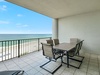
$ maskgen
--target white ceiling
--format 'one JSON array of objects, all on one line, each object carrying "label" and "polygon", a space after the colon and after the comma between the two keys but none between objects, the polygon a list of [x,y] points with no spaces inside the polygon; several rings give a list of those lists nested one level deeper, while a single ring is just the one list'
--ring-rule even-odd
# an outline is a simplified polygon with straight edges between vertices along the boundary
[{"label": "white ceiling", "polygon": [[27,8],[31,10],[42,14],[48,16],[52,18],[62,18],[63,17],[75,15],[85,13],[91,12],[98,11],[100,10],[100,0],[5,0],[11,2],[20,6]]}]

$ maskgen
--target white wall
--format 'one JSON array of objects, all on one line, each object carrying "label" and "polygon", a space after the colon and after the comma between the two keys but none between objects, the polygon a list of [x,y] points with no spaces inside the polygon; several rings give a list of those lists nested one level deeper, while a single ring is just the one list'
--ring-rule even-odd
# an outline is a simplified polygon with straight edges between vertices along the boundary
[{"label": "white wall", "polygon": [[80,38],[78,39],[84,40],[83,46],[83,50],[86,52],[94,53],[99,54],[100,54],[100,11],[98,12],[92,12],[90,13],[77,15],[63,18],[59,19],[58,24],[58,32],[59,30],[58,35],[61,43],[62,42],[69,42],[70,37],[71,38],[75,38],[73,37],[78,38]]}]

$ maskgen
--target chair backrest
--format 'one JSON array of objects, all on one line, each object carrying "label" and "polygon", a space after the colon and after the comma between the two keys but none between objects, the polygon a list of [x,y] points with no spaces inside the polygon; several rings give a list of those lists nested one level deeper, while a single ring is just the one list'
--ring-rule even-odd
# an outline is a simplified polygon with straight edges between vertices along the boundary
[{"label": "chair backrest", "polygon": [[41,43],[42,45],[43,55],[50,58],[54,58],[53,50],[53,46],[50,44]]},{"label": "chair backrest", "polygon": [[78,42],[78,39],[76,38],[70,38],[70,43],[75,44],[79,43]]},{"label": "chair backrest", "polygon": [[77,55],[78,54],[79,56],[79,51],[81,50],[83,43],[84,40],[80,41],[80,42],[76,44],[76,50],[75,54]]},{"label": "chair backrest", "polygon": [[59,43],[59,39],[53,39],[54,41],[54,45],[58,45]]},{"label": "chair backrest", "polygon": [[80,51],[84,40],[80,41],[80,42],[76,44],[75,48],[73,48],[73,49],[68,52],[70,52],[72,57],[73,57],[73,56],[78,54],[79,56],[79,51]]},{"label": "chair backrest", "polygon": [[79,42],[79,47],[77,51],[79,52],[81,50],[83,43],[84,40],[83,40]]},{"label": "chair backrest", "polygon": [[47,42],[47,44],[49,44],[53,45],[53,40],[46,40]]}]

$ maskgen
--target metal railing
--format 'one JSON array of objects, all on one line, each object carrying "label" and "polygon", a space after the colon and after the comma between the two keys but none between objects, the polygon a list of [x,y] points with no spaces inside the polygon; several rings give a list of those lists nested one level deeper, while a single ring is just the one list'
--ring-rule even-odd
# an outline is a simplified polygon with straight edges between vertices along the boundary
[{"label": "metal railing", "polygon": [[19,57],[28,53],[35,52],[33,51],[38,51],[42,49],[41,46],[41,42],[46,42],[47,39],[51,39],[51,37],[46,37],[42,38],[33,38],[25,39],[11,40],[6,40],[0,41],[0,61],[2,61],[10,59],[15,57]]}]

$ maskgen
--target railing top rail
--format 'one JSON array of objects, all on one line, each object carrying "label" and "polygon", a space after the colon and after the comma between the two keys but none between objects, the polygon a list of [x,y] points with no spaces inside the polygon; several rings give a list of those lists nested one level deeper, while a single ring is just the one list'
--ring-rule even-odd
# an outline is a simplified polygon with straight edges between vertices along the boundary
[{"label": "railing top rail", "polygon": [[23,39],[25,38],[21,39],[17,39],[7,40],[0,40],[0,42],[11,41],[23,40],[29,40],[40,39],[50,38],[52,37],[39,37],[37,38],[27,38]]}]

